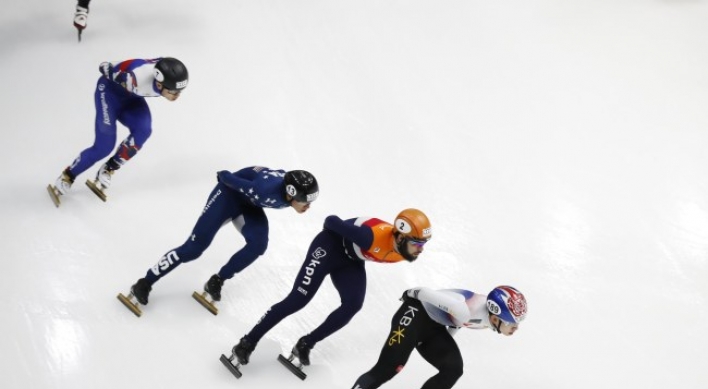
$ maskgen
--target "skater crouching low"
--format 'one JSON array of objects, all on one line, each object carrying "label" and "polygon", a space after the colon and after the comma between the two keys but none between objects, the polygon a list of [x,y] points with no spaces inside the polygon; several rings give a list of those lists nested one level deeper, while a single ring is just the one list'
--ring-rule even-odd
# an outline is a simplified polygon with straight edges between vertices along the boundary
[{"label": "skater crouching low", "polygon": [[245,246],[235,253],[222,268],[207,281],[203,293],[194,292],[193,297],[215,316],[218,312],[215,302],[220,301],[223,283],[247,267],[266,251],[268,244],[269,227],[264,208],[281,209],[291,207],[298,213],[304,213],[310,208],[310,204],[318,198],[319,188],[316,178],[310,173],[303,170],[293,170],[288,172],[257,166],[251,166],[232,173],[225,170],[217,173],[217,183],[211,192],[203,209],[188,239],[180,246],[169,251],[133,285],[129,296],[118,295],[119,300],[138,316],[142,315],[139,306],[132,299],[143,305],[148,304],[148,297],[153,285],[181,264],[197,259],[206,250],[221,227],[231,221],[244,238],[246,242]]},{"label": "skater crouching low", "polygon": [[221,361],[235,376],[240,377],[239,367],[246,364],[260,339],[283,319],[305,307],[313,298],[327,276],[331,278],[332,283],[340,296],[341,304],[314,330],[297,341],[289,358],[281,356],[277,359],[301,379],[307,377],[301,368],[310,364],[310,352],[316,343],[326,338],[345,326],[363,306],[366,288],[365,262],[394,263],[403,261],[414,262],[423,251],[423,247],[432,237],[431,225],[427,216],[418,209],[409,208],[402,211],[397,215],[392,225],[377,218],[363,217],[344,220],[335,215],[328,216],[324,223],[324,230],[317,235],[311,243],[306,257],[295,279],[291,292],[285,299],[271,307],[233,349],[231,359],[223,355]]},{"label": "skater crouching low", "polygon": [[423,287],[407,290],[402,297],[403,303],[391,320],[391,329],[374,367],[359,377],[352,389],[371,389],[378,388],[392,378],[404,368],[413,350],[417,350],[423,358],[437,369],[438,373],[426,381],[421,389],[451,389],[463,373],[463,362],[460,350],[452,336],[459,328],[481,329],[490,328],[496,332],[508,336],[512,336],[527,313],[527,304],[524,295],[515,288],[508,286],[497,286],[488,295],[478,294],[467,290],[457,289],[435,290]]},{"label": "skater crouching low", "polygon": [[116,144],[117,134],[117,123],[121,123],[128,128],[130,134],[120,144],[112,157],[101,166],[94,179],[86,182],[90,189],[105,202],[107,198],[105,191],[109,188],[113,174],[129,160],[137,154],[152,133],[152,116],[145,97],[163,97],[170,101],[176,101],[188,83],[188,71],[182,62],[174,58],[166,57],[153,59],[132,59],[120,62],[104,62],[98,68],[102,74],[98,79],[94,97],[96,114],[95,121],[95,144],[79,153],[70,166],[66,167],[57,179],[54,186],[49,185],[48,190],[56,206],[60,206],[60,197],[68,193],[77,177],[96,163],[110,154]]}]

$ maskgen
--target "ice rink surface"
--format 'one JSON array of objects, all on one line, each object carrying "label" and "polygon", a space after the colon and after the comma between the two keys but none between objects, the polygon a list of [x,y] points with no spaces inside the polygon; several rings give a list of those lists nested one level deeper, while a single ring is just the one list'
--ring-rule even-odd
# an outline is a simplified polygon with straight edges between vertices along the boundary
[{"label": "ice rink surface", "polygon": [[[455,388],[698,389],[708,387],[706,367],[708,297],[708,2],[700,0],[283,1],[94,0],[82,43],[72,26],[73,2],[25,1],[4,3],[0,17],[2,178],[0,230],[3,250],[0,283],[0,388],[18,388],[351,388],[357,377],[374,365],[402,291],[415,286],[467,288],[484,294],[498,284],[512,284],[526,294],[529,315],[513,338],[491,332],[464,330],[455,335],[465,360],[465,373]],[[327,215],[374,216],[390,221],[403,208],[418,207],[433,220],[434,237],[417,263],[367,264],[368,292],[364,307],[345,328],[315,346],[306,382],[298,380],[275,361],[279,352],[288,350],[338,305],[338,296],[328,280],[310,305],[277,326],[262,341],[238,381],[218,361],[269,307],[288,293],[310,243]],[[212,316],[190,297],[244,242],[231,226],[224,227],[201,259],[184,265],[155,285],[142,318],[136,318],[116,300],[166,252],[186,240],[215,182],[215,171],[251,165],[310,170],[319,178],[321,195],[310,211],[300,216],[291,209],[267,211],[271,228],[269,249],[263,257],[225,284],[219,316]],[[140,153],[115,175],[108,202],[103,204],[82,184],[98,170],[98,164],[81,176],[59,210],[51,203],[45,188],[93,139],[93,93],[101,61],[174,55],[189,67],[190,85],[178,102],[152,98],[153,134]],[[435,371],[415,353],[404,370],[383,388],[418,388]]]}]

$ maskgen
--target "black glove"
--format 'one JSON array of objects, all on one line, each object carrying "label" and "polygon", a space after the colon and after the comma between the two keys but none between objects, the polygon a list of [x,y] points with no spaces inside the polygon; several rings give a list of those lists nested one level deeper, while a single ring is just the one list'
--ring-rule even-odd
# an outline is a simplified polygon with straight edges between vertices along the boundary
[{"label": "black glove", "polygon": [[413,299],[412,298],[408,296],[408,290],[405,290],[399,300],[405,303],[406,303]]},{"label": "black glove", "polygon": [[330,226],[333,224],[340,223],[342,222],[341,218],[335,215],[330,215],[325,218],[325,220],[323,224],[323,230],[331,230]]},{"label": "black glove", "polygon": [[220,183],[225,183],[222,180],[222,174],[231,174],[230,172],[226,170],[222,170],[222,171],[217,172],[217,181]]}]

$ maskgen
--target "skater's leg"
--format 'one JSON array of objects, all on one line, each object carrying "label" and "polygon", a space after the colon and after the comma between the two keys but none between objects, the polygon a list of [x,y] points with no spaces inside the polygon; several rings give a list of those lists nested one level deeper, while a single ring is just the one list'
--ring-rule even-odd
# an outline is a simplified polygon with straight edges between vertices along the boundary
[{"label": "skater's leg", "polygon": [[260,256],[264,254],[267,249],[268,244],[269,226],[268,221],[263,208],[247,206],[243,208],[243,213],[232,221],[235,226],[243,236],[246,241],[245,246],[235,253],[223,267],[219,270],[218,275],[222,280],[231,279],[235,274],[240,272],[251,264]]},{"label": "skater's leg", "polygon": [[148,271],[145,277],[151,286],[182,263],[197,259],[208,248],[219,229],[226,223],[231,220],[241,207],[238,200],[225,185],[219,183],[215,186],[208,199],[207,204],[195,225],[188,239],[180,246],[166,253],[155,266]]},{"label": "skater's leg", "polygon": [[94,97],[96,113],[95,124],[95,137],[94,144],[90,147],[82,151],[78,157],[73,162],[70,167],[71,174],[75,177],[84,172],[99,160],[109,155],[113,148],[116,142],[116,117],[122,109],[123,101],[111,85],[112,82],[101,76],[98,82]]},{"label": "skater's leg", "polygon": [[135,97],[129,101],[117,119],[130,130],[130,135],[121,142],[111,160],[110,166],[114,166],[116,170],[137,154],[152,133],[151,122],[152,124],[151,113],[144,97]]},{"label": "skater's leg", "polygon": [[311,346],[324,339],[345,326],[362,307],[366,292],[366,286],[367,282],[365,269],[363,261],[353,261],[347,257],[346,265],[333,270],[330,275],[333,284],[340,296],[341,305],[337,308],[326,318],[324,322],[308,335],[304,337],[306,342]]},{"label": "skater's leg", "polygon": [[337,257],[342,251],[340,237],[328,231],[322,231],[315,238],[311,244],[306,258],[296,278],[291,291],[285,299],[271,307],[250,332],[246,335],[247,339],[255,344],[271,329],[286,317],[298,311],[308,304],[314,296],[332,267],[337,265],[339,261]]},{"label": "skater's leg", "polygon": [[391,330],[380,353],[378,360],[372,369],[360,376],[352,388],[369,389],[377,388],[394,377],[399,372],[403,369],[420,338],[425,334],[427,323],[430,319],[425,315],[421,303],[416,301],[409,304],[405,302],[394,315],[391,321]]},{"label": "skater's leg", "polygon": [[463,360],[459,348],[453,338],[443,326],[440,326],[435,329],[436,334],[432,337],[428,338],[416,347],[421,356],[439,371],[436,375],[427,380],[421,389],[451,389],[463,373]]},{"label": "skater's leg", "polygon": [[121,143],[118,147],[114,155],[105,163],[101,166],[95,178],[100,182],[104,189],[110,187],[112,179],[112,175],[123,165],[134,156],[138,153],[144,143],[151,134],[151,116],[150,111],[144,97],[131,97],[125,104],[124,108],[118,117],[117,120],[127,127],[131,133]]}]

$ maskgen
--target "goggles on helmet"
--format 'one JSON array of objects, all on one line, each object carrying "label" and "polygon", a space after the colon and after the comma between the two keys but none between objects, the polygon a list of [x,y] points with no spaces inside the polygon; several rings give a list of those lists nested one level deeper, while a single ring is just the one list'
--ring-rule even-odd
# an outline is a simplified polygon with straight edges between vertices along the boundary
[{"label": "goggles on helmet", "polygon": [[419,239],[411,237],[409,237],[408,236],[407,241],[415,246],[423,248],[422,247],[430,240],[428,239]]}]

